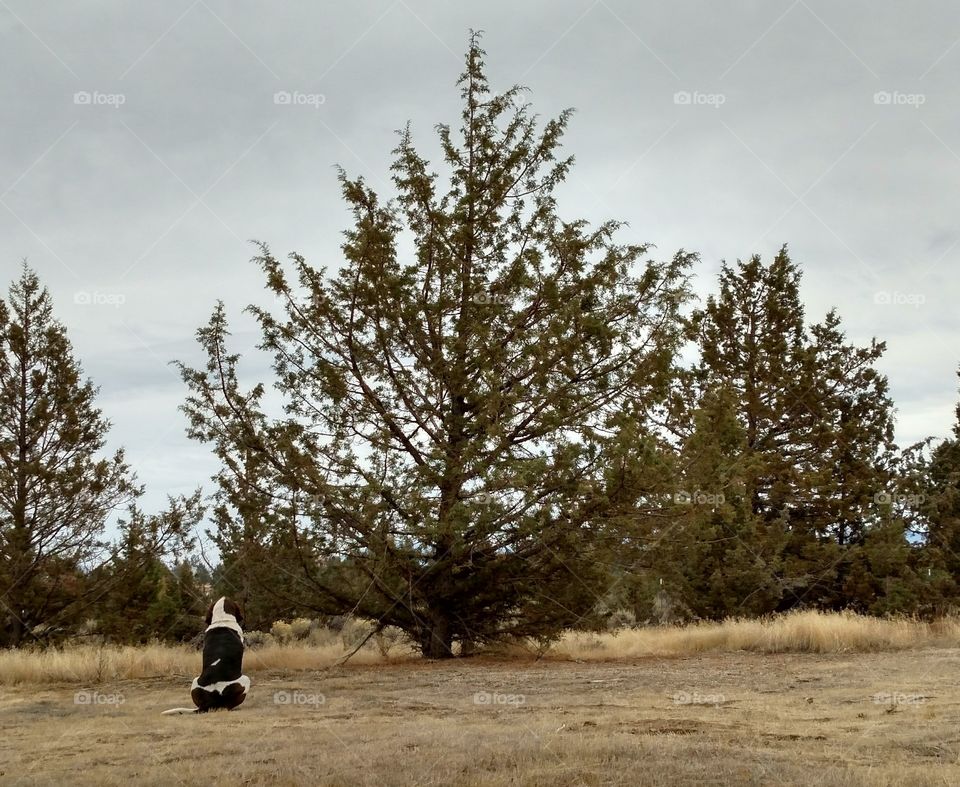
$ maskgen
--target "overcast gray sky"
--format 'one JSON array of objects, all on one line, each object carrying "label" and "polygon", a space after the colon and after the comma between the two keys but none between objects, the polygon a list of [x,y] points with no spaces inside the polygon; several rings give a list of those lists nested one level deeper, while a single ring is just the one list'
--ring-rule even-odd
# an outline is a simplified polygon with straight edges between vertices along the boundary
[{"label": "overcast gray sky", "polygon": [[622,240],[652,242],[663,258],[681,247],[702,253],[696,289],[710,291],[721,260],[773,254],[785,241],[805,271],[803,293],[811,322],[836,305],[852,340],[886,339],[885,371],[897,406],[900,443],[949,432],[957,399],[960,233],[957,210],[960,200],[960,3],[791,0],[632,3],[625,0],[485,0],[482,4],[427,0],[353,0],[333,3],[172,0],[152,4],[0,0],[0,269],[5,286],[25,256],[48,285],[86,371],[101,387],[100,405],[113,422],[112,445],[123,445],[149,491],[146,506],[207,482],[216,467],[207,448],[187,441],[179,406],[185,392],[169,360],[201,361],[192,336],[221,297],[236,318],[238,351],[256,341],[239,310],[265,296],[247,239],[264,239],[279,256],[296,249],[318,266],[336,267],[348,215],[339,197],[335,163],[384,188],[396,129],[411,120],[416,139],[432,150],[434,123],[458,121],[457,79],[470,27],[484,30],[489,78],[497,90],[519,81],[530,87],[534,109],[546,118],[571,105],[577,109],[565,146],[578,160],[560,196],[565,216],[630,221]]}]

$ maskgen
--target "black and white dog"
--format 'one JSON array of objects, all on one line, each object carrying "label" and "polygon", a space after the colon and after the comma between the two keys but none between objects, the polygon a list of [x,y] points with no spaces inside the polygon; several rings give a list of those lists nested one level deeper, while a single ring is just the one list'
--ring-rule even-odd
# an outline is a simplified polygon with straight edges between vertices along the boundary
[{"label": "black and white dog", "polygon": [[250,678],[242,674],[242,662],[244,646],[242,627],[243,616],[240,606],[228,598],[222,597],[207,611],[201,675],[194,679],[191,688],[191,697],[197,708],[176,708],[164,711],[164,715],[203,712],[215,709],[233,709],[243,703],[250,685]]}]

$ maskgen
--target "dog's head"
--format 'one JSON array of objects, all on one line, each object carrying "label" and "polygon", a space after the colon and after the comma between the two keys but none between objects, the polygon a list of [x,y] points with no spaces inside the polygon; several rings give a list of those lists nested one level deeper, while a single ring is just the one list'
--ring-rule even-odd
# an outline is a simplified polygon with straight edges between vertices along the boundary
[{"label": "dog's head", "polygon": [[227,624],[234,623],[237,627],[242,627],[244,619],[241,607],[238,603],[226,597],[222,597],[210,605],[206,615],[205,622],[208,627],[217,623],[223,623]]}]

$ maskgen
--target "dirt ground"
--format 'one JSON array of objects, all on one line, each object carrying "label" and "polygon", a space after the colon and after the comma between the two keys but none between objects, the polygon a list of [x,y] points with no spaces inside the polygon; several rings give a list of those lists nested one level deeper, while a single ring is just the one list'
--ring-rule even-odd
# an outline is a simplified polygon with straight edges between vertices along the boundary
[{"label": "dirt ground", "polygon": [[254,673],[251,695],[239,711],[162,717],[163,709],[189,704],[187,679],[136,681],[86,687],[66,686],[0,688],[0,784],[124,784],[545,785],[794,785],[960,785],[960,649],[929,649],[894,653],[835,655],[779,655],[720,653],[670,659],[652,658],[613,663],[466,661],[341,668],[334,672]]}]

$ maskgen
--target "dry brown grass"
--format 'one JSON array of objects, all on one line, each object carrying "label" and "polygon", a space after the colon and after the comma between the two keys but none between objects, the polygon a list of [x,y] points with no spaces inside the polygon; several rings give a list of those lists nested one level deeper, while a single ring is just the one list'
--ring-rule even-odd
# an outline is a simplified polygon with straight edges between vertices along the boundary
[{"label": "dry brown grass", "polygon": [[[764,653],[824,653],[869,652],[925,647],[951,647],[960,644],[960,619],[950,618],[931,623],[906,618],[889,620],[848,614],[800,612],[758,620],[736,620],[680,626],[649,627],[602,634],[569,633],[543,655],[531,649],[513,648],[507,654],[517,658],[540,656],[551,660],[611,661],[647,656],[679,656],[714,651],[750,651]],[[199,671],[200,653],[184,646],[102,647],[88,645],[41,651],[25,650],[0,652],[0,685],[57,683],[100,683],[122,680],[194,676]],[[295,671],[324,669],[336,665],[350,650],[333,635],[329,645],[291,644],[249,649],[245,655],[245,671],[251,674],[271,670]],[[395,647],[387,658],[381,655],[372,641],[351,658],[352,665],[385,664],[416,659],[410,648]]]},{"label": "dry brown grass", "polygon": [[586,660],[608,660],[653,655],[684,655],[712,651],[750,651],[766,653],[822,653],[867,652],[936,646],[955,646],[960,643],[960,619],[949,618],[929,623],[909,618],[887,619],[844,613],[827,613],[804,611],[761,619],[728,620],[722,623],[702,623],[685,626],[651,627],[625,630],[600,636],[573,632],[566,635],[554,649],[556,654]]},{"label": "dry brown grass", "polygon": [[233,784],[264,785],[489,785],[493,786],[654,785],[885,787],[960,784],[960,649],[930,649],[854,654],[715,652],[667,658],[647,657],[603,663],[470,660],[345,667],[329,671],[259,672],[246,703],[238,711],[174,717],[159,715],[163,709],[189,703],[187,679],[118,680],[98,685],[25,685],[0,689],[0,782],[24,785]]},{"label": "dry brown grass", "polygon": [[[100,683],[121,680],[183,677],[198,674],[201,656],[197,650],[183,646],[152,644],[144,647],[79,645],[61,649],[0,651],[0,685],[56,683]],[[245,672],[255,673],[265,670],[283,670],[287,671],[314,670],[334,665],[348,653],[341,646],[273,646],[247,650],[244,657]],[[360,664],[381,663],[388,661],[373,649],[362,649],[350,661]]]}]

